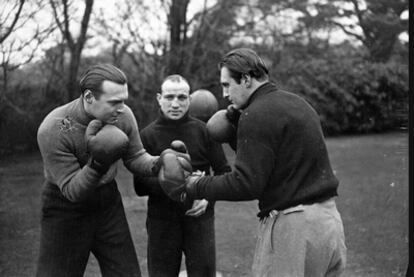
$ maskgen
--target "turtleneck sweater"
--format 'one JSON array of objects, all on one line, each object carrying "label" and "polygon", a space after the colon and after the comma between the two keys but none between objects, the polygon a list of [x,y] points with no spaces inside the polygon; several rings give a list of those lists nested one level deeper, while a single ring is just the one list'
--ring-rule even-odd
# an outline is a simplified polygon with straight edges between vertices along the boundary
[{"label": "turtleneck sweater", "polygon": [[[205,172],[209,176],[211,168],[215,175],[219,175],[232,170],[228,164],[221,145],[213,140],[208,134],[205,123],[186,114],[178,120],[173,120],[169,119],[160,111],[158,118],[141,131],[141,138],[145,149],[152,155],[158,155],[164,150],[168,148],[173,140],[182,140],[186,145],[191,158],[191,163],[194,170],[200,170]],[[189,208],[168,198],[162,190],[156,177],[151,177],[135,176],[134,180],[134,184],[137,194],[141,196],[148,195],[148,216],[151,217],[170,219],[184,216],[185,211]],[[213,215],[213,201],[208,206],[206,213],[208,215]]]}]

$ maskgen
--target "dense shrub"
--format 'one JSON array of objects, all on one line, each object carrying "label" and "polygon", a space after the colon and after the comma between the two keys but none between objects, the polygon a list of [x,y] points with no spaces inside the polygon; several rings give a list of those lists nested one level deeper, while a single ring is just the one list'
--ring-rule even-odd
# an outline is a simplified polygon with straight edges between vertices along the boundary
[{"label": "dense shrub", "polygon": [[324,129],[327,134],[359,133],[378,132],[394,130],[406,124],[408,107],[408,66],[395,63],[371,63],[357,59],[343,59],[337,60],[313,59],[311,60],[284,66],[283,70],[289,72],[288,77],[284,79],[281,86],[303,96],[317,111],[320,115]]}]

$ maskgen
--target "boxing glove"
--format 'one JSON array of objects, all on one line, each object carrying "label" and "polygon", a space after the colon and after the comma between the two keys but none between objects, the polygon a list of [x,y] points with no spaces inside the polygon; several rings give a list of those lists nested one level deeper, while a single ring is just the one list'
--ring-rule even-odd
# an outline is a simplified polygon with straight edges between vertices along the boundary
[{"label": "boxing glove", "polygon": [[157,159],[157,160],[152,168],[152,172],[156,175],[157,175],[162,165],[162,157],[168,153],[171,153],[177,156],[180,163],[184,169],[185,171],[192,172],[191,159],[188,153],[187,149],[183,141],[178,140],[174,140],[170,145],[170,148],[165,149],[160,155],[159,159]]},{"label": "boxing glove", "polygon": [[90,122],[87,127],[85,133],[85,138],[87,150],[90,154],[91,158],[88,165],[103,174],[106,172],[113,163],[120,159],[127,149],[129,142],[128,136],[121,130],[115,126],[110,124],[103,125],[103,122],[95,119]]},{"label": "boxing glove", "polygon": [[231,147],[235,150],[237,146],[236,147],[237,141],[237,130],[238,122],[241,112],[237,109],[235,109],[233,105],[229,105],[226,110],[220,110],[213,115],[208,121],[206,126],[209,134],[216,141],[220,143],[229,143]]},{"label": "boxing glove", "polygon": [[158,179],[161,187],[166,194],[168,196],[175,201],[179,201],[180,196],[185,189],[185,182],[186,178],[192,171],[192,167],[190,162],[187,158],[182,156],[182,154],[188,155],[188,152],[184,143],[181,141],[176,140],[171,143],[171,148],[164,150],[161,154],[159,158],[161,166],[158,175]]}]

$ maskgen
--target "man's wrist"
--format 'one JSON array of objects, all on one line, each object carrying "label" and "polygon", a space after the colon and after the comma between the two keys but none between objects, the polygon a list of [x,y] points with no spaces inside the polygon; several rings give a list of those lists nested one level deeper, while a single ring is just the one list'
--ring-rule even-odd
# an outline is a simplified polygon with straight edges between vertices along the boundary
[{"label": "man's wrist", "polygon": [[189,179],[186,185],[184,197],[188,199],[196,199],[199,197],[197,191],[197,185],[200,180],[204,175],[205,177],[205,172],[198,171],[194,172],[189,177]]}]

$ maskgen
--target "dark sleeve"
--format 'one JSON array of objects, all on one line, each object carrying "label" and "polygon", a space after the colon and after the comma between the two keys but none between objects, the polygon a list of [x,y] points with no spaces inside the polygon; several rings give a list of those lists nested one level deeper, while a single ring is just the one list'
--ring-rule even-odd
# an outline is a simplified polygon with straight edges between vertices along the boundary
[{"label": "dark sleeve", "polygon": [[227,172],[231,172],[231,167],[229,165],[221,144],[216,142],[211,139],[210,147],[209,156],[210,163],[214,173],[214,175],[221,175]]},{"label": "dark sleeve", "polygon": [[239,129],[237,141],[237,151],[234,169],[233,171],[219,176],[206,176],[201,178],[197,183],[194,190],[191,192],[191,196],[197,199],[205,198],[210,201],[223,200],[234,201],[253,200],[259,198],[273,170],[275,162],[275,155],[269,144],[269,128],[264,127],[265,124],[257,124],[261,120],[249,112],[249,117],[239,122]]},{"label": "dark sleeve", "polygon": [[[158,181],[158,176],[148,176],[140,174],[135,174],[133,179],[135,192],[138,196],[157,195],[165,194],[164,193]],[[144,148],[148,153],[152,153],[153,151],[151,144],[150,145],[151,140],[149,137],[150,129],[144,128],[141,133],[141,140]]]}]

